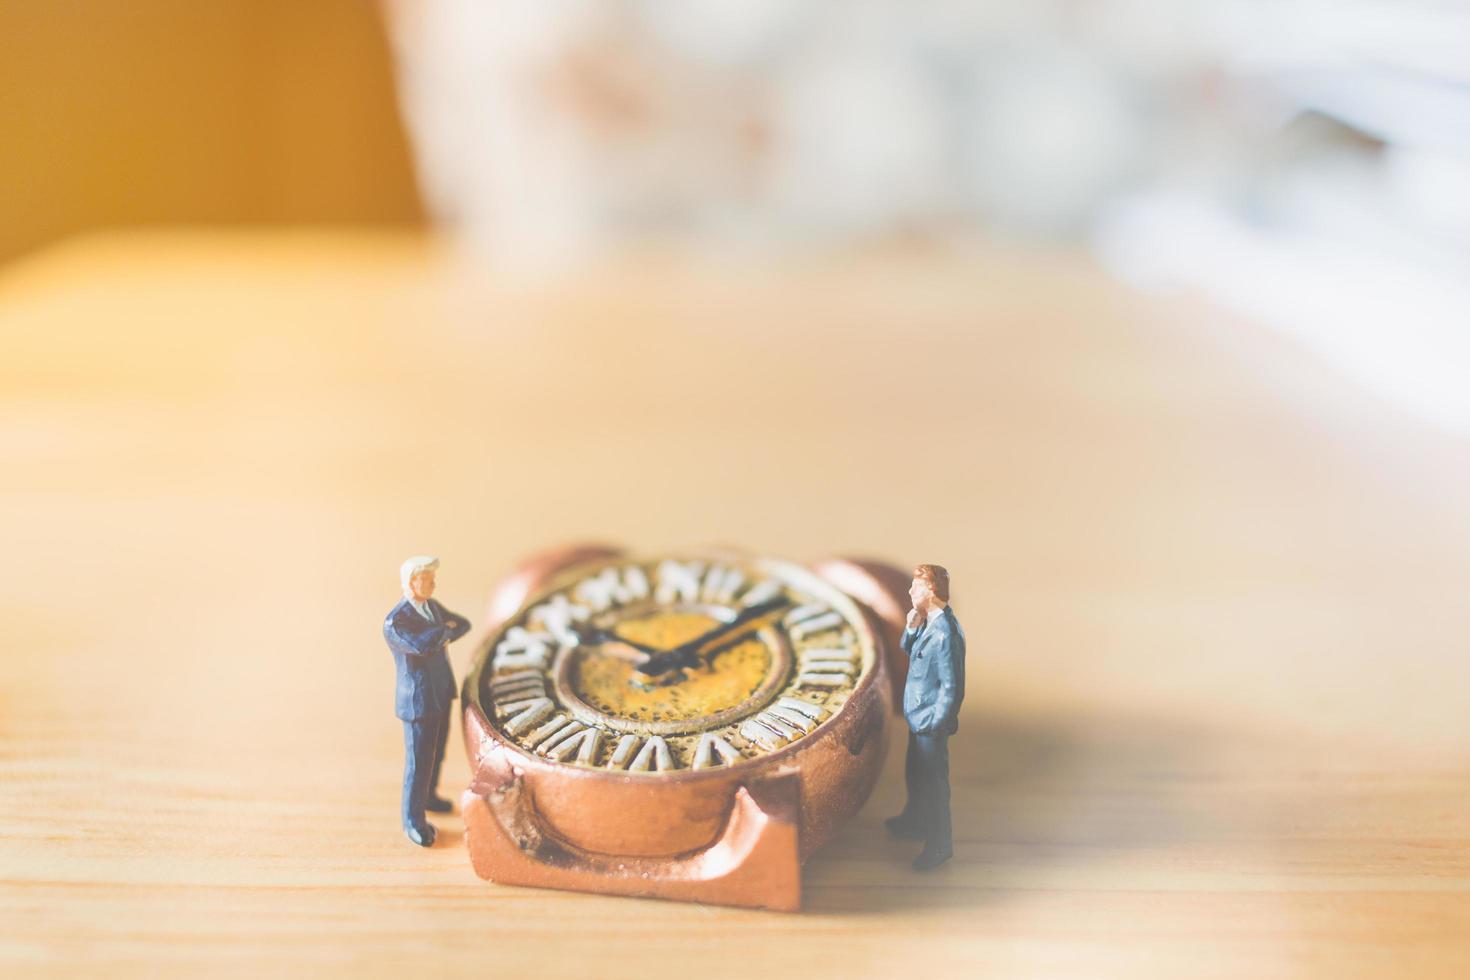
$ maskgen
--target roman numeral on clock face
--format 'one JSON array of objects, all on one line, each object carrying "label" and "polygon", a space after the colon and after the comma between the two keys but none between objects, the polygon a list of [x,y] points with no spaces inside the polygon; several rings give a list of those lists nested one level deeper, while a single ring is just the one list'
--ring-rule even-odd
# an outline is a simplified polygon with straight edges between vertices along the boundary
[{"label": "roman numeral on clock face", "polygon": [[[728,606],[736,603],[736,596],[747,582],[746,574],[739,569],[718,563],[705,564],[699,561],[682,562],[669,559],[660,563],[655,574],[657,584],[653,596],[658,602],[668,604],[678,602],[689,603],[700,602]],[[784,587],[778,579],[768,578],[755,583],[738,601],[739,607],[748,607],[777,597]]]},{"label": "roman numeral on clock face", "polygon": [[581,722],[571,721],[547,738],[536,750],[542,755],[560,761],[567,761],[573,758],[577,762],[584,765],[594,765],[603,732],[594,727],[585,726]]},{"label": "roman numeral on clock face", "polygon": [[775,598],[781,594],[784,585],[776,578],[768,578],[752,586],[739,600],[739,606],[743,608],[754,606]]},{"label": "roman numeral on clock face", "polygon": [[546,683],[544,675],[536,669],[526,669],[494,677],[489,684],[490,698],[497,716],[503,719],[506,731],[514,735],[519,735],[541,723],[555,711],[553,700],[546,696]]},{"label": "roman numeral on clock face", "polygon": [[798,655],[797,686],[805,688],[840,688],[852,683],[860,668],[856,651],[842,648],[814,648],[801,651]]},{"label": "roman numeral on clock face", "polygon": [[623,769],[634,772],[667,771],[678,768],[665,739],[660,736],[652,736],[645,741],[637,734],[625,734],[619,741],[606,767],[610,769]]},{"label": "roman numeral on clock face", "polygon": [[634,564],[623,569],[605,568],[601,572],[578,583],[574,590],[575,598],[598,614],[611,608],[646,599],[650,591],[649,582],[642,569]]},{"label": "roman numeral on clock face", "polygon": [[503,724],[506,732],[512,735],[519,736],[529,731],[554,713],[556,707],[549,697],[537,697],[519,701],[508,702],[496,707],[504,715],[509,716]]},{"label": "roman numeral on clock face", "polygon": [[692,768],[698,770],[720,765],[732,765],[741,759],[740,752],[722,738],[712,733],[706,732],[701,736],[696,748]]},{"label": "roman numeral on clock face", "polygon": [[552,718],[537,727],[524,737],[524,743],[541,755],[559,761],[567,761],[575,757],[576,762],[588,765],[594,764],[602,734],[601,730],[569,718],[563,714],[557,714]]},{"label": "roman numeral on clock face", "polygon": [[740,570],[716,564],[711,566],[705,575],[701,592],[702,600],[709,603],[728,604],[733,601],[735,594],[744,582],[745,576]]},{"label": "roman numeral on clock face", "polygon": [[769,751],[776,749],[814,730],[826,712],[825,708],[797,698],[782,697],[774,704],[744,722],[739,729],[742,735]]},{"label": "roman numeral on clock face", "polygon": [[547,663],[554,643],[553,637],[548,633],[531,631],[519,626],[511,626],[497,645],[491,667],[496,670],[524,668],[544,669]]},{"label": "roman numeral on clock face", "polygon": [[844,621],[841,614],[822,603],[810,603],[796,607],[783,617],[783,622],[791,639],[797,641],[813,634],[827,630],[840,628]]},{"label": "roman numeral on clock face", "polygon": [[590,610],[584,606],[573,604],[565,594],[559,593],[551,596],[546,602],[532,608],[528,615],[528,620],[541,623],[544,629],[560,643],[569,646],[575,646],[578,642],[578,634],[573,628],[573,623],[584,623],[590,615]]},{"label": "roman numeral on clock face", "polygon": [[497,709],[507,704],[545,695],[546,680],[544,674],[534,669],[525,669],[493,677],[489,685],[490,697]]},{"label": "roman numeral on clock face", "polygon": [[698,601],[701,588],[701,577],[704,570],[704,563],[699,561],[683,562],[667,559],[660,563],[656,571],[657,587],[654,595],[658,602],[665,604],[677,602],[692,603]]}]

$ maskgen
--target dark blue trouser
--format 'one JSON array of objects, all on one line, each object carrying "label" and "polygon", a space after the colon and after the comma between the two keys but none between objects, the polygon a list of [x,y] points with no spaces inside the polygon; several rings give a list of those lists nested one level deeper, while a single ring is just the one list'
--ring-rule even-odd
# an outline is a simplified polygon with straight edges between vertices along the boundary
[{"label": "dark blue trouser", "polygon": [[431,792],[435,791],[447,744],[450,712],[445,711],[403,723],[405,739],[405,764],[402,797],[402,821],[404,826],[423,826],[425,822],[425,804]]},{"label": "dark blue trouser", "polygon": [[952,851],[952,838],[947,735],[920,735],[910,732],[905,762],[907,801],[903,814],[924,832],[926,850]]}]

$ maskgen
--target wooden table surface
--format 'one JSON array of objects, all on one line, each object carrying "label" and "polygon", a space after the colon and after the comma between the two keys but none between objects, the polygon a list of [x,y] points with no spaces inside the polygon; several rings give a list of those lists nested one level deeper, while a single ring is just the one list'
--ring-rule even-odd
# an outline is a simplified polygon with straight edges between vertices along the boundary
[{"label": "wooden table surface", "polygon": [[[559,279],[515,279],[411,236],[181,233],[84,238],[0,272],[0,861],[0,974],[470,975],[498,977],[1466,977],[1470,971],[1470,462],[1465,439],[1434,431],[1367,395],[1285,339],[1184,296],[1141,296],[1109,280],[1080,255],[1006,250],[897,248],[818,258],[683,257],[650,250]],[[805,869],[804,912],[792,915],[497,887],[472,875],[456,817],[438,819],[441,843],[426,852],[405,842],[397,820],[402,741],[381,627],[404,555],[438,552],[445,604],[477,616],[494,580],[538,547],[589,538],[657,549],[724,542],[805,561],[836,553],[948,564],[970,644],[969,694],[953,749],[956,860],[931,876],[909,871],[914,845],[886,840],[880,822],[901,804],[900,732],[876,797]],[[445,781],[463,783],[467,765],[453,743]],[[462,677],[472,644],[452,655]]]}]

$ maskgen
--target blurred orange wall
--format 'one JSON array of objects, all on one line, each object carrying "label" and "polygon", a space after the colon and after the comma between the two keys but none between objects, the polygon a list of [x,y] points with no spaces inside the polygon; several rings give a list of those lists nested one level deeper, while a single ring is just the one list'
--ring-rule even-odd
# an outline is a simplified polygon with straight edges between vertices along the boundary
[{"label": "blurred orange wall", "polygon": [[393,87],[392,68],[379,8],[370,0],[0,0],[0,261],[66,234],[91,227],[158,223],[417,222],[422,216]]}]

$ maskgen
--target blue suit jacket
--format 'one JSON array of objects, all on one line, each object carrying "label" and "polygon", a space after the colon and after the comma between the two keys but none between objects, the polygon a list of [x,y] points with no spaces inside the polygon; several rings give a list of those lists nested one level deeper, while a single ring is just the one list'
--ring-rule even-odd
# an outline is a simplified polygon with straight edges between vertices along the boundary
[{"label": "blue suit jacket", "polygon": [[[448,711],[455,696],[455,682],[446,651],[447,643],[464,635],[471,627],[464,617],[451,612],[431,597],[427,602],[437,621],[425,620],[406,598],[393,607],[384,623],[383,631],[397,668],[396,715],[407,722]],[[452,630],[443,624],[453,619],[457,624]]]},{"label": "blue suit jacket", "polygon": [[951,609],[947,605],[941,615],[917,630],[906,630],[902,638],[902,649],[909,654],[909,666],[904,688],[903,711],[912,732],[923,735],[949,735],[957,731],[958,712],[964,696],[965,678],[965,641],[963,632]]}]

